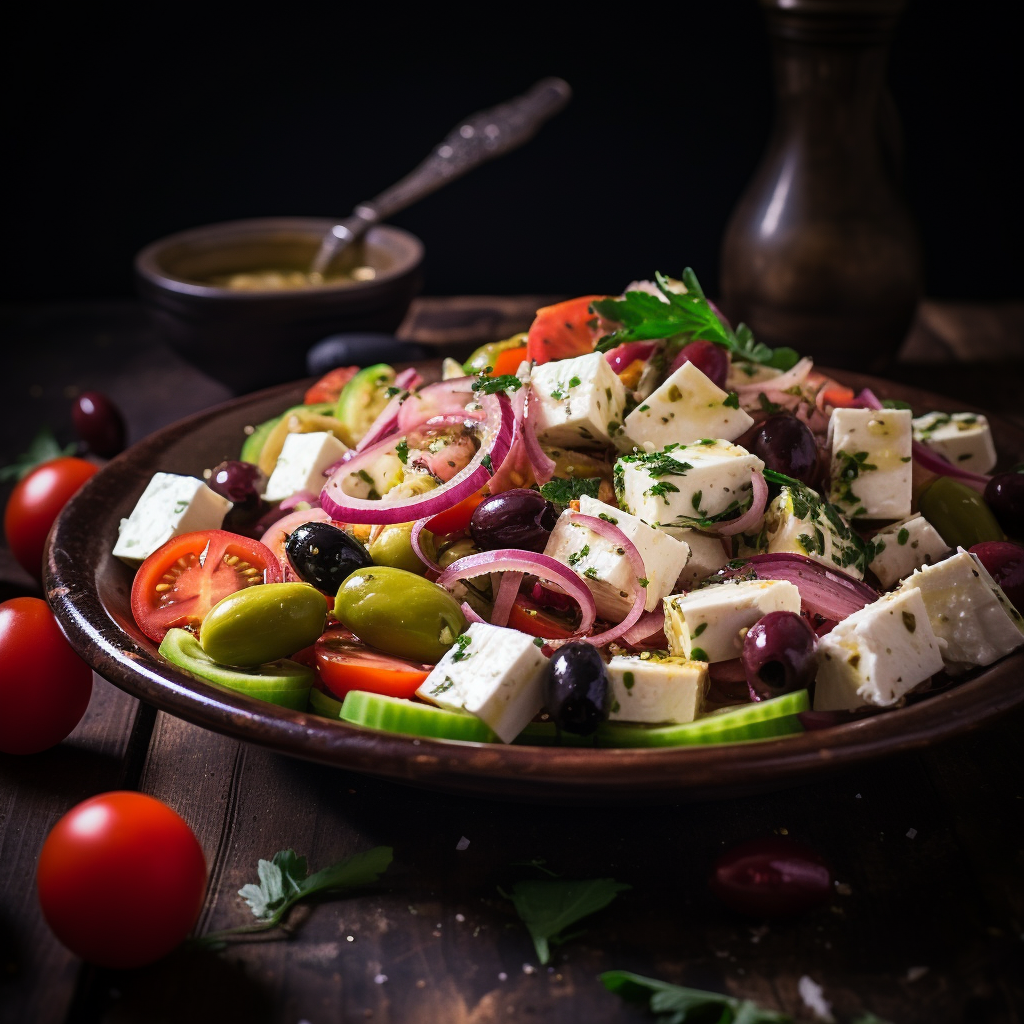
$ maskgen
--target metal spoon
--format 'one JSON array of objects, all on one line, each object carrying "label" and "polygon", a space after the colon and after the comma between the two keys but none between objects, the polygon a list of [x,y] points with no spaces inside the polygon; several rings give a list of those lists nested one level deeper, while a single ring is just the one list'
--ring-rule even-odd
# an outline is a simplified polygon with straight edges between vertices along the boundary
[{"label": "metal spoon", "polygon": [[544,122],[563,109],[571,97],[571,88],[563,79],[547,78],[538,82],[525,94],[491,109],[470,116],[459,123],[417,168],[401,180],[372,199],[357,205],[351,216],[335,225],[326,233],[309,269],[312,283],[321,283],[330,264],[345,249],[364,235],[370,227],[390,217],[483,163],[517,148],[531,138]]}]

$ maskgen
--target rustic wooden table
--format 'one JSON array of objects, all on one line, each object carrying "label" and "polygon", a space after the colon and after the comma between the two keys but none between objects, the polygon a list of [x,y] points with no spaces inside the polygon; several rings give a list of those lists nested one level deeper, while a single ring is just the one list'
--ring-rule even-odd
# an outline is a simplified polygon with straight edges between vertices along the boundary
[{"label": "rustic wooden table", "polygon": [[[565,1022],[638,1021],[650,1018],[602,989],[598,972],[618,968],[747,997],[805,1020],[815,1019],[797,991],[802,976],[821,984],[840,1024],[870,1011],[893,1024],[1019,1021],[1024,1013],[1024,761],[1019,754],[1024,713],[926,752],[887,759],[769,796],[664,807],[525,806],[425,792],[285,758],[157,713],[98,677],[89,711],[75,732],[55,750],[27,758],[0,756],[0,1020],[5,1022],[302,1021],[485,1022],[524,1019]],[[211,877],[198,931],[244,923],[248,912],[235,892],[255,877],[257,860],[288,846],[308,856],[312,869],[378,844],[394,846],[395,863],[377,889],[296,912],[291,939],[234,945],[222,954],[182,950],[148,969],[118,973],[84,966],[52,937],[39,912],[32,880],[40,845],[59,815],[87,796],[117,788],[137,789],[164,799],[190,823],[206,852]],[[43,423],[70,438],[69,399],[80,389],[103,389],[126,411],[132,439],[227,397],[228,391],[163,348],[134,304],[6,311],[1,318],[5,343],[3,464],[20,452]],[[926,303],[889,376],[986,406],[1024,423],[1024,304],[976,307]],[[785,923],[744,919],[719,905],[705,886],[709,866],[723,847],[773,832],[799,837],[832,863],[839,884],[827,906]],[[528,870],[514,864],[539,858],[568,877],[612,877],[633,885],[541,969],[529,938],[498,889]],[[459,352],[523,327],[536,299],[420,299],[402,329],[406,337]],[[39,592],[4,549],[0,554],[0,598]]]}]

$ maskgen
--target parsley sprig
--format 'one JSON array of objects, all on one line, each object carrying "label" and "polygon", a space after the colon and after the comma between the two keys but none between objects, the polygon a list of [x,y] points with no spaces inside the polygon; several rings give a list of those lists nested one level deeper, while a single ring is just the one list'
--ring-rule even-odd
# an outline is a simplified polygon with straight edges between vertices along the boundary
[{"label": "parsley sprig", "polygon": [[505,374],[497,376],[483,376],[472,385],[472,391],[488,394],[505,393],[518,391],[523,382],[515,374]]},{"label": "parsley sprig", "polygon": [[607,351],[625,342],[668,339],[680,345],[698,339],[714,342],[729,350],[735,358],[765,365],[784,371],[793,367],[799,359],[799,353],[788,347],[772,348],[755,340],[751,329],[742,323],[734,331],[726,324],[707,300],[693,270],[687,267],[681,276],[686,293],[674,291],[667,276],[660,273],[655,275],[657,285],[666,302],[649,293],[637,291],[627,292],[624,298],[595,300],[590,307],[603,318],[623,326],[599,340],[597,351]]}]

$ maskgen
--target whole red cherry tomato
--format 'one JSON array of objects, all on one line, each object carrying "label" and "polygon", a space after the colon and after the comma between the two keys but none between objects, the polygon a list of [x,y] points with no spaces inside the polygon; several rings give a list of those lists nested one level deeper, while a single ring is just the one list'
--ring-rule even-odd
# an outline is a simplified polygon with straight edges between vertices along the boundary
[{"label": "whole red cherry tomato", "polygon": [[0,751],[12,754],[30,754],[49,749],[69,735],[85,713],[92,691],[92,670],[73,650],[62,633],[50,608],[42,599],[21,596],[0,604]]},{"label": "whole red cherry tomato", "polygon": [[204,854],[192,830],[176,812],[156,798],[136,792],[110,792],[93,797],[75,806],[58,821],[44,843],[37,867],[37,888],[44,917],[60,941],[79,957],[101,966],[121,969],[147,965],[168,953],[188,935],[201,909],[207,879]]},{"label": "whole red cherry tomato", "polygon": [[46,538],[57,515],[72,496],[99,469],[93,463],[73,457],[61,457],[38,465],[17,483],[6,505],[4,517],[4,530],[7,543],[19,564],[36,579],[41,579],[43,554]]}]

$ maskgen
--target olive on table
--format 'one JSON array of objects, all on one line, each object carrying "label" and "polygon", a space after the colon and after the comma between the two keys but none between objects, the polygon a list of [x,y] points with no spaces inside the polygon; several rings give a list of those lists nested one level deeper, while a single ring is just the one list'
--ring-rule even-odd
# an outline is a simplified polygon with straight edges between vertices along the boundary
[{"label": "olive on table", "polygon": [[811,486],[815,484],[818,456],[817,445],[813,434],[805,423],[789,413],[775,413],[762,422],[749,446],[749,451],[763,461],[768,469],[787,475]]},{"label": "olive on table", "polygon": [[985,487],[984,498],[1004,530],[1011,535],[1024,536],[1024,474],[1017,472],[1007,472],[992,476]]},{"label": "olive on table", "polygon": [[1024,610],[1024,548],[1017,544],[1007,541],[988,541],[970,546],[969,550],[978,557],[984,567],[1002,589],[1010,601],[1018,611]]},{"label": "olive on table", "polygon": [[544,699],[546,710],[558,727],[570,733],[584,736],[593,734],[601,723],[607,720],[611,711],[612,694],[606,666],[599,652],[593,645],[583,642],[571,642],[562,646],[549,661],[544,675]]},{"label": "olive on table", "polygon": [[477,546],[483,550],[510,548],[542,552],[558,517],[552,504],[537,491],[519,487],[487,497],[474,510],[470,523],[470,531]]},{"label": "olive on table", "polygon": [[670,375],[687,362],[691,362],[717,386],[724,389],[729,369],[730,361],[724,348],[708,340],[697,340],[689,343],[680,350],[670,368]]},{"label": "olive on table", "polygon": [[387,566],[373,566],[356,570],[342,584],[335,599],[334,614],[338,621],[368,645],[398,657],[414,661],[436,663],[468,626],[459,603],[443,588],[409,571]]},{"label": "olive on table", "polygon": [[302,579],[322,591],[333,596],[344,581],[355,570],[371,566],[374,561],[362,545],[340,528],[324,522],[309,522],[297,526],[288,537],[285,548],[289,562]]},{"label": "olive on table", "polygon": [[1004,540],[1005,536],[992,512],[980,494],[965,484],[946,476],[940,476],[923,491],[919,499],[919,510],[949,546],[969,548],[973,545],[988,541]]},{"label": "olive on table", "polygon": [[[414,523],[386,525],[369,543],[367,549],[373,564],[398,568],[422,575],[425,571],[426,567],[413,548],[411,539]],[[424,530],[420,532],[419,543],[429,558],[433,547],[433,535],[428,531]]]},{"label": "olive on table", "polygon": [[112,458],[125,448],[126,429],[123,416],[112,400],[102,393],[94,391],[86,391],[78,396],[72,408],[72,417],[75,428],[81,439],[91,451],[102,458]]},{"label": "olive on table", "polygon": [[325,630],[327,608],[322,594],[307,583],[265,583],[238,591],[222,599],[207,614],[200,625],[200,645],[208,656],[221,665],[254,666],[286,657],[313,644]]},{"label": "olive on table", "polygon": [[776,610],[765,615],[749,629],[744,639],[741,660],[745,672],[751,700],[756,701],[771,699],[793,691],[809,687],[815,676],[817,637],[805,619],[796,613]]}]

